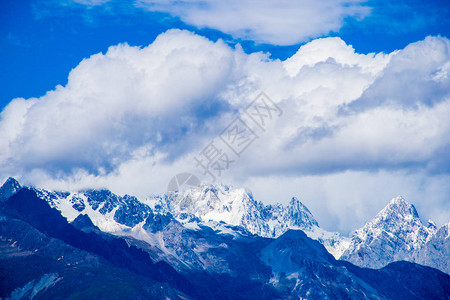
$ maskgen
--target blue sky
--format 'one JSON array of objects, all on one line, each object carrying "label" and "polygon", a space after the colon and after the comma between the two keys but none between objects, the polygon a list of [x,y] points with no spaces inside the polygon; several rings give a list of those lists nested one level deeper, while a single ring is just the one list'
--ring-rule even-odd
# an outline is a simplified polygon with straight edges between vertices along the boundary
[{"label": "blue sky", "polygon": [[276,0],[260,0],[256,6],[253,0],[140,0],[136,1],[98,0],[3,1],[0,12],[0,180],[13,175],[23,183],[53,189],[108,188],[119,194],[127,193],[143,197],[151,193],[163,193],[170,179],[177,173],[191,172],[208,181],[194,160],[211,141],[220,146],[219,135],[263,90],[284,113],[266,128],[253,128],[258,138],[240,157],[229,155],[234,162],[220,178],[221,182],[251,189],[258,201],[287,203],[292,196],[298,196],[310,209],[324,228],[346,233],[365,223],[393,197],[400,195],[415,204],[424,219],[432,218],[439,224],[450,220],[450,39],[450,8],[446,1]]},{"label": "blue sky", "polygon": [[[221,38],[232,44],[238,42],[242,44],[246,52],[266,51],[271,53],[271,57],[284,59],[294,54],[302,43],[285,46],[255,43],[253,40],[235,39],[229,34],[207,28],[199,29],[183,22],[167,13],[148,11],[134,6],[132,1],[112,1],[104,5],[90,6],[69,1],[39,0],[27,0],[21,1],[5,0],[0,11],[0,67],[2,71],[0,79],[0,107],[3,107],[16,97],[39,97],[59,84],[66,85],[68,72],[77,65],[82,59],[99,52],[105,52],[109,46],[125,42],[131,45],[145,46],[153,42],[157,35],[171,28],[189,29],[213,40]],[[428,35],[450,36],[450,6],[447,0],[418,1],[369,1],[363,4],[372,8],[371,14],[361,20],[348,17],[340,30],[320,36],[338,36],[353,46],[358,53],[387,52],[403,48],[410,43],[424,38]]]}]

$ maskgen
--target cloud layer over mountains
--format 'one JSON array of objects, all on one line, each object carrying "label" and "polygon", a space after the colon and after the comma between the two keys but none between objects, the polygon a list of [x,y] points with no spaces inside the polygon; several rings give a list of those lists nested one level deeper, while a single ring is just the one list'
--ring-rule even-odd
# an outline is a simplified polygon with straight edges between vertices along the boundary
[{"label": "cloud layer over mountains", "polygon": [[[262,200],[287,202],[292,195],[298,195],[326,226],[342,230],[355,228],[386,204],[387,200],[401,193],[427,215],[442,222],[449,218],[450,165],[450,40],[440,37],[429,37],[390,54],[359,54],[339,38],[317,39],[301,47],[297,53],[285,61],[273,60],[265,53],[245,54],[239,46],[233,49],[221,41],[213,42],[187,31],[171,30],[162,34],[149,46],[142,48],[122,44],[83,60],[69,75],[68,85],[58,87],[39,98],[14,99],[0,114],[0,177],[15,176],[23,181],[52,188],[73,189],[105,186],[116,192],[142,195],[163,191],[173,175],[185,171],[201,173],[195,166],[194,157],[203,149],[263,90],[283,111],[283,116],[274,120],[266,132],[258,132],[259,138],[230,167],[220,180],[249,186]],[[356,213],[354,224],[342,225],[351,208]],[[389,178],[382,188],[373,183],[381,178]],[[350,192],[349,185],[359,186],[358,192]],[[325,193],[321,190],[326,186],[331,190]],[[359,190],[367,186],[365,194]]]}]

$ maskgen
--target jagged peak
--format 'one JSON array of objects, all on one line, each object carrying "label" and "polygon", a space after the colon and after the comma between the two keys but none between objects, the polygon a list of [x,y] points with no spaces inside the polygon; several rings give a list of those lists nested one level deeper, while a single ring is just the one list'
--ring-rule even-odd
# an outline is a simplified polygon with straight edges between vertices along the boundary
[{"label": "jagged peak", "polygon": [[296,197],[291,198],[289,202],[282,204],[278,203],[266,204],[255,199],[251,191],[246,188],[236,188],[229,185],[219,184],[202,184],[199,186],[188,189],[184,192],[176,191],[171,191],[160,197],[153,197],[156,201],[154,205],[161,211],[172,212],[178,218],[185,219],[185,213],[194,215],[203,221],[222,221],[232,225],[237,225],[242,226],[251,232],[271,237],[281,234],[289,227],[298,228],[311,228],[319,225],[307,207]]},{"label": "jagged peak", "polygon": [[19,190],[22,188],[22,187],[17,180],[10,176],[0,188],[0,201],[3,201],[7,199],[13,195]]},{"label": "jagged peak", "polygon": [[292,197],[289,204],[292,205],[296,205],[294,204],[298,203],[302,204],[298,198],[294,196],[295,197]]},{"label": "jagged peak", "polygon": [[397,196],[390,201],[387,206],[380,211],[377,216],[378,217],[383,217],[395,215],[400,215],[404,217],[406,217],[410,216],[414,218],[419,219],[419,217],[418,213],[416,209],[413,205],[409,203],[401,196]]},{"label": "jagged peak", "polygon": [[365,235],[368,232],[374,232],[378,235],[385,231],[392,232],[406,232],[410,229],[419,227],[425,229],[427,232],[427,228],[422,223],[414,206],[406,201],[403,197],[399,196],[392,199],[372,220],[356,231],[355,235],[360,237]]},{"label": "jagged peak", "polygon": [[292,197],[288,205],[287,206],[288,213],[292,219],[291,221],[295,223],[297,225],[303,225],[310,226],[312,225],[319,226],[318,223],[312,214],[309,210],[298,198],[294,197]]},{"label": "jagged peak", "polygon": [[5,187],[6,186],[10,186],[18,188],[21,188],[21,186],[19,182],[14,178],[13,177],[9,177],[4,183],[1,188]]},{"label": "jagged peak", "polygon": [[308,208],[296,197],[292,197],[290,201],[288,206],[299,208],[302,210],[303,210],[312,215]]},{"label": "jagged peak", "polygon": [[411,205],[400,195],[396,197],[392,198],[388,204],[388,206],[397,205]]}]

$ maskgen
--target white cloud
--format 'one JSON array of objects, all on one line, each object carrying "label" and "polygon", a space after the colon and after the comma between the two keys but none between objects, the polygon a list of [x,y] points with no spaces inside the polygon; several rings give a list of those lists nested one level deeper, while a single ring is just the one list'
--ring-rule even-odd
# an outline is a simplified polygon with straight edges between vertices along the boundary
[{"label": "white cloud", "polygon": [[[143,49],[122,45],[111,47],[106,54],[96,54],[84,60],[70,73],[67,87],[60,86],[39,99],[31,100],[15,99],[3,112],[3,126],[16,127],[12,130],[3,130],[1,140],[7,142],[12,152],[6,165],[2,164],[2,169],[15,170],[17,164],[30,168],[53,168],[60,169],[77,167],[95,170],[101,167],[108,169],[117,167],[122,161],[130,157],[133,150],[144,145],[156,145],[161,136],[165,139],[161,144],[169,144],[167,140],[174,139],[185,130],[197,127],[200,120],[195,118],[197,110],[216,101],[217,94],[229,80],[232,75],[232,69],[235,53],[221,42],[212,43],[204,38],[186,32],[172,31],[161,36],[151,45]],[[15,126],[12,122],[20,123]]]},{"label": "white cloud", "polygon": [[73,2],[84,5],[89,6],[89,7],[103,5],[111,1],[112,0],[72,0]]},{"label": "white cloud", "polygon": [[385,58],[387,57],[382,53],[377,54],[373,53],[365,55],[356,53],[351,45],[347,45],[344,41],[337,37],[332,38],[323,38],[314,40],[300,47],[296,54],[284,61],[284,65],[286,69],[291,76],[296,76],[303,67],[312,67],[318,63],[327,61],[330,58],[340,65],[349,66],[356,66],[361,68],[361,72],[368,73],[375,75],[384,69],[389,60]]},{"label": "white cloud", "polygon": [[[272,202],[274,193],[260,191],[275,190],[279,195],[277,201],[287,201],[292,195],[300,195],[327,228],[346,231],[371,217],[390,198],[400,193],[425,211],[425,215],[441,220],[449,219],[448,197],[449,187],[441,183],[448,179],[450,139],[450,78],[447,74],[450,60],[449,40],[438,37],[430,37],[391,54],[358,54],[338,38],[319,39],[301,47],[297,54],[285,61],[272,60],[262,53],[245,54],[239,46],[234,49],[219,41],[215,43],[187,31],[172,30],[160,35],[150,46],[142,48],[123,45],[111,47],[106,54],[96,54],[84,60],[70,73],[66,87],[59,86],[39,99],[14,99],[0,114],[0,178],[15,176],[27,183],[57,189],[108,188],[118,193],[144,195],[164,192],[171,176],[186,171],[200,173],[192,159],[263,89],[283,110],[283,115],[240,157],[222,177],[222,181],[248,185],[261,200]],[[353,223],[347,221],[351,213],[357,213]],[[355,191],[345,187],[355,181]],[[382,191],[383,183],[390,183],[389,187]],[[426,189],[418,183],[427,182]],[[415,83],[409,89],[408,82]]]},{"label": "white cloud", "polygon": [[266,0],[262,1],[242,0],[219,1],[213,0],[169,0],[138,0],[137,5],[152,11],[168,13],[175,17],[179,17],[183,22],[201,28],[212,28],[230,34],[236,38],[248,39],[263,43],[282,45],[296,44],[338,30],[343,26],[345,18],[350,17],[361,18],[369,14],[370,10],[367,6],[363,6],[364,1],[358,0],[326,0],[322,1],[306,0]]}]

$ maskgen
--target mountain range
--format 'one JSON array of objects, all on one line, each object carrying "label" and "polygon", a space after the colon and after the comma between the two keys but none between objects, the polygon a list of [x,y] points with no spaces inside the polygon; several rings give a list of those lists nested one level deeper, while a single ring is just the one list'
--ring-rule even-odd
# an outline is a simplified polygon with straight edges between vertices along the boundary
[{"label": "mountain range", "polygon": [[250,192],[243,189],[233,189],[228,186],[220,185],[203,185],[197,188],[190,189],[182,193],[174,192],[161,196],[151,197],[145,201],[153,210],[163,214],[169,213],[180,222],[184,224],[215,221],[241,227],[252,233],[263,237],[276,238],[290,229],[299,229],[305,232],[307,236],[318,241],[324,245],[328,252],[338,259],[346,260],[361,267],[380,268],[392,262],[405,260],[433,267],[450,274],[450,267],[448,262],[450,257],[450,240],[449,231],[450,221],[438,229],[431,220],[427,225],[423,225],[414,206],[408,203],[401,197],[395,198],[369,222],[350,237],[344,236],[337,232],[330,232],[320,228],[318,223],[306,206],[294,197],[286,207],[280,204],[272,205],[265,205],[255,200]]},{"label": "mountain range", "polygon": [[438,229],[431,222],[426,226],[422,224],[415,208],[400,197],[393,199],[375,218],[349,237],[321,229],[311,213],[298,199],[293,198],[288,205],[265,205],[255,200],[250,192],[221,185],[205,185],[182,192],[173,192],[141,199],[131,196],[118,196],[106,190],[90,190],[78,192],[59,192],[21,186],[15,179],[9,178],[0,189],[0,297],[15,299],[65,299],[69,298],[98,299],[124,298],[135,299],[161,298],[180,299],[390,299],[450,299],[449,252],[449,223]]}]

